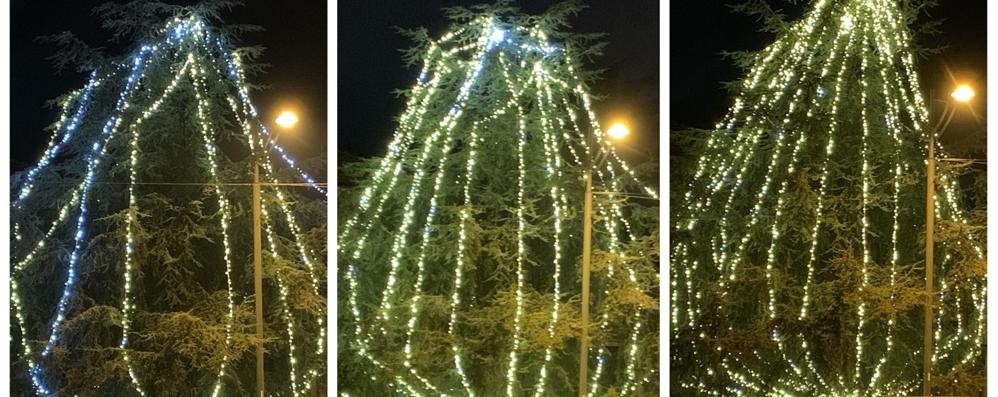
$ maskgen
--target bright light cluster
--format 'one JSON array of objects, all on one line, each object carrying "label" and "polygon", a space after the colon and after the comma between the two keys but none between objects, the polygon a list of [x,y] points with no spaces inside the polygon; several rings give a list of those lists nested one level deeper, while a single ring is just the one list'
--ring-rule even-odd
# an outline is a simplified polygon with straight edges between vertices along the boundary
[{"label": "bright light cluster", "polygon": [[[719,122],[698,162],[675,220],[671,261],[672,351],[692,352],[705,370],[698,376],[680,380],[681,386],[700,395],[818,396],[907,395],[920,385],[919,368],[910,368],[910,357],[895,354],[902,343],[915,350],[921,347],[921,336],[895,332],[904,321],[907,329],[920,328],[920,317],[905,314],[870,316],[872,275],[888,274],[891,302],[898,290],[899,267],[920,262],[924,216],[910,212],[902,200],[915,204],[926,185],[906,182],[904,176],[924,170],[924,162],[904,160],[903,154],[923,145],[928,116],[915,72],[910,35],[898,3],[888,0],[821,0],[757,57],[727,115]],[[948,281],[958,247],[941,245],[934,373],[947,373],[956,368],[981,365],[986,291],[983,278],[957,288]],[[824,367],[813,346],[821,341],[806,332],[787,330],[783,323],[805,328],[816,322],[815,287],[831,278],[855,277],[856,298],[854,315],[843,326],[851,327],[849,370]],[[954,176],[941,172],[936,217],[966,224]],[[716,341],[749,326],[766,325],[769,342],[742,353],[728,352]],[[848,246],[858,268],[855,275],[832,275],[831,252],[840,252],[843,242],[830,242],[831,233],[854,235]],[[791,207],[802,188],[815,195],[815,204],[805,209]],[[755,285],[754,274],[764,275],[761,296],[746,295],[746,286]],[[971,259],[984,260],[982,244],[971,239]],[[859,197],[854,210],[844,209],[840,196]],[[715,287],[714,307],[705,307],[705,300]],[[787,226],[792,223],[809,225],[802,230]]]},{"label": "bright light cluster", "polygon": [[[466,278],[478,255],[469,248],[475,243],[472,226],[489,215],[475,211],[481,168],[496,156],[508,156],[516,166],[508,171],[515,196],[510,206],[510,221],[516,223],[516,248],[510,247],[510,283],[502,287],[515,301],[507,351],[494,358],[502,364],[487,368],[475,368],[474,373],[505,374],[502,393],[510,397],[528,393],[539,396],[554,392],[551,377],[557,358],[569,354],[554,340],[569,295],[578,291],[566,290],[565,266],[578,266],[579,253],[566,250],[571,242],[579,248],[582,234],[565,227],[569,214],[581,212],[582,197],[570,194],[566,184],[575,182],[592,155],[607,159],[606,165],[595,168],[597,185],[617,193],[626,189],[617,175],[626,176],[645,194],[657,200],[657,192],[638,181],[634,172],[619,158],[600,126],[585,85],[575,71],[569,49],[551,44],[539,27],[513,26],[485,16],[428,43],[416,84],[408,93],[408,99],[388,151],[361,192],[356,211],[341,227],[338,247],[351,330],[347,333],[353,351],[372,365],[371,383],[385,383],[402,395],[474,395],[484,393],[481,379],[474,378],[469,370],[478,360],[469,359],[461,313],[480,305]],[[636,393],[654,374],[637,366],[643,352],[641,334],[648,331],[648,308],[633,308],[634,318],[600,318],[601,332],[594,345],[599,351],[589,395],[614,387],[625,394]],[[451,374],[421,370],[415,346],[415,334],[443,331],[423,321],[424,298],[444,286],[428,286],[426,282],[431,265],[427,246],[438,243],[443,206],[454,208],[458,223],[453,257],[442,264],[434,258],[433,269],[443,266],[451,271],[446,283],[450,311],[445,333],[454,359]],[[610,204],[600,204],[594,247],[614,254],[610,269],[595,276],[606,280],[595,293],[606,294],[620,283],[643,294],[635,269],[623,255],[623,245],[636,239],[626,218],[621,194],[608,193]],[[550,296],[545,333],[552,341],[544,346],[543,355],[525,352],[525,319],[534,303],[527,293],[532,289]],[[617,323],[627,320],[625,355],[613,358],[607,348]],[[390,247],[382,257],[368,242],[383,222],[390,222]],[[528,242],[539,226],[550,227],[544,234],[554,258],[541,259]],[[508,151],[494,151],[482,134],[497,134],[497,125],[516,127],[502,131],[514,142]],[[528,275],[537,260],[553,272],[542,289]],[[365,301],[358,292],[361,285],[377,285],[380,293],[376,301]],[[614,381],[601,378],[611,360],[626,371]],[[397,365],[384,354],[398,354],[392,341],[404,340]],[[531,210],[530,201],[544,196],[548,205]],[[452,198],[442,186],[453,184],[460,193]],[[480,104],[489,97],[489,108],[469,108],[469,101]],[[525,371],[527,361],[540,363],[536,370]],[[531,211],[546,213],[542,226]],[[385,214],[393,209],[400,212],[388,219]],[[597,315],[605,299],[598,299]]]},{"label": "bright light cluster", "polygon": [[[136,190],[140,183],[136,171],[142,152],[139,148],[143,122],[158,113],[162,104],[183,85],[191,87],[197,106],[197,119],[200,126],[202,154],[207,161],[211,185],[218,198],[226,270],[228,309],[225,321],[226,349],[232,345],[237,286],[233,284],[232,219],[231,204],[222,186],[227,182],[222,179],[214,113],[209,84],[211,71],[228,72],[228,80],[222,80],[227,104],[260,162],[271,185],[263,188],[276,196],[277,200],[268,200],[263,206],[270,250],[274,259],[298,256],[309,272],[311,291],[319,296],[320,275],[314,252],[306,246],[301,228],[291,208],[292,203],[279,186],[275,167],[268,156],[258,153],[258,147],[275,150],[287,166],[295,170],[309,186],[325,194],[317,182],[294,163],[293,159],[271,140],[250,101],[241,66],[234,52],[196,16],[172,19],[161,31],[162,37],[156,44],[142,46],[120,66],[127,74],[113,71],[104,75],[94,72],[84,89],[75,92],[66,100],[54,135],[38,164],[28,171],[12,210],[21,211],[34,189],[37,177],[72,139],[84,119],[98,117],[88,113],[97,87],[114,87],[117,80],[123,82],[114,108],[85,156],[86,172],[80,184],[70,192],[70,200],[59,209],[58,214],[39,241],[22,244],[25,255],[14,262],[11,280],[11,301],[20,332],[20,344],[36,394],[49,395],[54,393],[47,380],[48,371],[40,364],[28,341],[27,327],[17,282],[18,275],[38,260],[39,254],[77,207],[73,249],[66,264],[67,275],[41,356],[49,357],[54,347],[61,343],[60,330],[72,301],[78,278],[76,274],[83,247],[87,244],[88,210],[92,189],[112,141],[125,129],[130,134],[127,166],[129,203],[125,225],[125,233],[122,308],[122,334],[119,346],[134,390],[141,395],[147,395],[129,350],[133,313],[136,308],[132,298],[136,264],[136,231],[140,221]],[[304,357],[295,343],[300,322],[288,305],[288,284],[279,273],[276,278],[286,331],[291,392],[296,396],[306,393],[320,374],[319,367],[304,368],[308,363],[324,363],[326,329],[323,316],[311,316],[318,328],[313,357]],[[152,103],[140,104],[132,95],[143,85],[147,91],[157,89],[156,82],[148,81],[145,74],[149,69],[168,67],[175,76]],[[268,206],[276,206],[283,215],[283,223],[290,232],[297,252],[285,257],[278,252],[276,226],[281,217],[271,217],[267,210]],[[226,356],[218,371],[212,395],[223,393],[223,382],[231,357]],[[18,232],[18,243],[24,237]]]}]

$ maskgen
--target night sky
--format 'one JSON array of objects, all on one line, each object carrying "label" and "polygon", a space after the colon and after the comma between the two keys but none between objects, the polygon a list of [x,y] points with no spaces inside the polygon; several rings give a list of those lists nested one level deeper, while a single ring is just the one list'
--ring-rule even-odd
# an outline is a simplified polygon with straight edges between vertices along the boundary
[{"label": "night sky", "polygon": [[[247,76],[251,83],[269,86],[264,90],[250,94],[264,121],[272,125],[277,113],[286,106],[295,108],[301,120],[293,132],[282,133],[278,142],[299,159],[321,155],[326,148],[327,102],[327,53],[326,10],[324,2],[304,0],[260,1],[249,0],[247,5],[223,12],[223,21],[232,24],[253,24],[266,28],[264,32],[247,33],[242,36],[241,45],[263,45],[267,50],[259,61],[270,65],[262,74]],[[46,58],[56,52],[57,46],[36,42],[35,37],[71,31],[93,47],[105,47],[105,55],[122,55],[122,48],[130,43],[110,43],[110,34],[100,29],[98,18],[91,13],[91,9],[107,0],[79,0],[58,2],[57,6],[50,2],[33,0],[13,0],[11,6],[11,166],[13,172],[32,166],[40,157],[51,133],[43,129],[57,120],[60,109],[44,107],[45,102],[85,85],[88,75],[67,69],[58,74]],[[193,1],[173,1],[174,4],[193,4]]]},{"label": "night sky", "polygon": [[[733,102],[733,98],[720,84],[725,81],[732,81],[741,77],[741,71],[729,60],[720,55],[721,51],[761,50],[774,41],[774,35],[759,32],[760,23],[753,17],[733,12],[727,4],[740,3],[735,0],[723,1],[672,1],[670,7],[670,97],[668,101],[670,112],[669,129],[710,128],[724,115]],[[985,116],[986,58],[986,1],[944,1],[940,5],[929,10],[930,15],[922,15],[918,22],[944,18],[939,35],[921,37],[918,42],[924,47],[949,46],[942,53],[918,61],[923,89],[933,88],[938,92],[948,96],[953,88],[944,65],[951,70],[958,81],[972,84],[978,91],[972,108],[981,116]],[[941,142],[954,149],[965,149],[969,145],[976,149],[964,154],[984,157],[983,145],[973,143],[984,139],[984,124],[975,120],[968,111],[957,114]],[[781,9],[794,20],[798,20],[807,1],[795,6],[784,0],[769,0],[775,9]]]},{"label": "night sky", "polygon": [[[441,10],[445,6],[480,4],[484,1],[435,0],[406,3],[412,6],[400,6],[401,2],[373,1],[340,1],[338,7],[338,123],[337,127],[338,151],[354,156],[384,155],[394,130],[395,119],[403,110],[404,100],[394,95],[392,90],[408,88],[416,81],[419,65],[405,67],[399,50],[413,46],[411,42],[397,33],[394,27],[413,28],[426,27],[433,38],[438,37],[446,31],[450,23]],[[596,59],[589,69],[606,68],[603,79],[593,85],[593,94],[604,97],[593,104],[604,125],[617,118],[631,119],[631,134],[620,154],[626,158],[645,161],[657,158],[659,139],[659,1],[643,0],[621,0],[616,1],[588,1],[589,7],[570,20],[573,32],[609,34],[604,55]],[[556,2],[531,0],[513,3],[526,13],[539,14]]]}]

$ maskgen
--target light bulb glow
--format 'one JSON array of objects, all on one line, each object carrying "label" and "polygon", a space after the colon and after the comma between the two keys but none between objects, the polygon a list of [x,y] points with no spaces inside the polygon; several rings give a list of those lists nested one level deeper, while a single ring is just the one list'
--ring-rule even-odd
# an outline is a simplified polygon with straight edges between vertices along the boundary
[{"label": "light bulb glow", "polygon": [[629,135],[630,131],[627,126],[621,123],[615,123],[607,130],[607,134],[612,138],[618,140],[622,139],[628,135]]},{"label": "light bulb glow", "polygon": [[284,111],[274,120],[278,125],[284,128],[291,128],[297,124],[299,120],[297,116],[294,112],[290,111]]},{"label": "light bulb glow", "polygon": [[956,100],[964,103],[968,102],[975,96],[975,92],[970,86],[965,84],[960,84],[950,95]]}]

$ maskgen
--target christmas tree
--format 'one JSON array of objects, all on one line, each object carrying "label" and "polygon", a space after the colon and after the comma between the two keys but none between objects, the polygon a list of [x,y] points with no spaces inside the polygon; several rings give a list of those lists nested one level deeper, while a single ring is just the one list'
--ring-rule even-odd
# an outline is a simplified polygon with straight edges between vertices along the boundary
[{"label": "christmas tree", "polygon": [[[416,85],[405,92],[408,101],[384,158],[340,167],[347,179],[363,181],[354,189],[344,188],[338,242],[340,286],[339,390],[346,395],[579,395],[580,355],[585,356],[587,395],[645,395],[658,393],[658,337],[657,310],[658,260],[656,192],[638,182],[638,172],[620,160],[594,114],[581,60],[599,52],[593,36],[563,33],[567,18],[581,8],[573,2],[557,5],[541,16],[524,15],[502,2],[496,5],[447,10],[456,26],[437,40],[430,39],[424,30],[409,32],[418,44],[406,53],[407,60],[423,62]],[[591,171],[600,194],[596,196],[593,241],[591,350],[579,348],[583,325],[580,302],[585,175]]]},{"label": "christmas tree", "polygon": [[[925,289],[926,162],[928,135],[934,133],[916,72],[915,49],[909,27],[920,9],[915,3],[891,1],[822,0],[813,3],[800,21],[786,23],[767,7],[752,3],[744,8],[765,18],[777,41],[760,52],[741,59],[749,70],[727,115],[709,135],[697,161],[673,201],[671,264],[671,337],[672,387],[685,393],[704,395],[743,395],[870,396],[915,394],[922,388],[923,305],[929,298]],[[933,392],[948,395],[975,395],[983,391],[986,286],[983,221],[966,211],[957,172],[951,167],[941,167],[936,179],[935,216],[937,220],[933,309],[935,315],[931,372]]]},{"label": "christmas tree", "polygon": [[[12,390],[19,395],[250,395],[254,384],[253,348],[266,342],[268,394],[299,396],[323,386],[325,370],[325,189],[274,142],[252,102],[245,72],[258,48],[233,49],[234,34],[245,27],[212,28],[207,24],[232,2],[214,1],[187,8],[146,1],[98,8],[117,39],[135,39],[128,56],[107,59],[67,33],[58,38],[70,47],[58,59],[92,70],[85,87],[60,98],[62,114],[39,163],[14,180],[11,213]],[[251,193],[253,165],[258,163],[263,186],[262,213],[268,329],[262,341],[254,334],[253,291]]]}]

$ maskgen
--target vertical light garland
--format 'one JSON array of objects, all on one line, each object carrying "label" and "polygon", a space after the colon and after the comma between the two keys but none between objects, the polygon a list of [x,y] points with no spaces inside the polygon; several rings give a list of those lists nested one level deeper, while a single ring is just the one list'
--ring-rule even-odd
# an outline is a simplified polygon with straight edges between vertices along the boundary
[{"label": "vertical light garland", "polygon": [[552,358],[552,346],[559,317],[559,309],[561,290],[560,278],[561,274],[562,248],[562,207],[567,205],[567,200],[557,181],[563,180],[562,165],[557,138],[557,134],[553,133],[549,119],[548,108],[553,100],[552,93],[549,86],[542,83],[547,80],[547,72],[536,62],[534,71],[535,75],[536,93],[535,99],[541,114],[542,131],[544,136],[545,147],[546,175],[553,181],[550,192],[554,217],[554,228],[553,289],[552,308],[548,332],[548,336],[552,341],[545,347],[544,362],[541,367],[537,384],[535,388],[534,396],[539,397],[543,395],[547,379],[547,370]]},{"label": "vertical light garland", "polygon": [[[909,39],[897,3],[877,0],[840,3],[819,19],[815,19],[823,1],[807,14],[806,20],[793,25],[818,22],[828,28],[837,25],[840,35],[845,31],[850,38],[845,57],[856,59],[863,75],[854,83],[863,87],[857,98],[859,118],[862,123],[861,174],[862,195],[861,234],[862,256],[860,290],[868,290],[870,281],[869,274],[877,263],[876,258],[889,258],[890,284],[893,295],[900,263],[899,238],[902,221],[899,200],[902,193],[901,176],[911,170],[911,166],[902,162],[899,156],[903,142],[899,131],[907,113],[918,132],[927,122],[910,51],[906,50]],[[854,367],[851,376],[840,376],[836,384],[823,383],[805,339],[801,339],[801,352],[811,374],[806,376],[799,366],[789,360],[783,346],[787,336],[774,332],[773,337],[792,374],[766,379],[750,369],[751,356],[758,360],[752,364],[772,362],[758,350],[744,356],[728,355],[722,361],[721,369],[736,385],[725,390],[733,394],[797,395],[884,394],[903,394],[918,384],[909,380],[883,381],[890,376],[884,372],[895,345],[895,318],[886,319],[885,352],[877,358],[866,337],[870,321],[867,314],[868,299],[861,297],[857,307]],[[697,223],[699,214],[705,214],[715,193],[743,188],[741,178],[729,179],[727,173],[750,158],[736,150],[727,150],[725,139],[711,137],[708,141],[708,154],[701,158],[696,170],[697,175],[683,199],[691,204],[680,211],[692,215],[682,223],[691,231]],[[961,359],[969,360],[975,349],[958,347],[969,340],[964,307],[968,301],[980,302],[976,286],[971,287],[970,299],[946,277],[954,260],[947,252],[942,261],[939,318],[935,337],[939,342],[935,360],[938,371],[947,371],[949,352],[961,351]],[[799,319],[809,321],[810,294],[817,264],[816,251],[829,183],[828,159],[842,130],[836,125],[843,120],[845,106],[839,104],[839,92],[845,85],[842,73],[849,69],[844,61],[835,82],[835,100],[821,100],[827,93],[823,78],[816,80],[818,101],[813,101],[808,111],[808,118],[830,114],[824,110],[831,106],[831,121],[819,185],[818,205],[807,262],[807,276]],[[890,253],[882,252],[869,241],[869,233],[878,233],[871,222],[879,208],[873,202],[873,195],[879,195],[874,162],[878,160],[870,145],[879,125],[884,126],[892,144],[892,188],[894,199],[893,208],[883,212],[890,212],[891,236]],[[750,127],[761,119],[754,109],[744,113],[745,103],[766,103],[766,92],[754,92],[750,100],[742,92],[718,129],[732,130],[741,117],[747,128],[733,139],[732,148],[761,146],[750,142],[761,131]],[[798,44],[782,53],[778,50],[789,47],[791,34],[782,37],[762,54],[746,80],[747,87],[766,74],[775,75],[774,81],[796,73],[782,68],[775,71],[768,57],[779,52],[784,59],[794,57],[797,51],[814,53],[818,49]],[[697,256],[707,248],[695,240],[688,243],[674,241],[673,284],[675,289],[695,276],[709,282],[711,277],[697,276]],[[677,333],[696,330],[696,323],[681,321],[681,315],[693,319],[696,310],[682,310],[695,308],[694,285],[689,284],[683,294],[674,289],[671,298],[676,303],[672,315],[673,328]],[[727,277],[741,261],[736,246],[734,255],[728,253],[733,247],[723,225],[709,253]],[[960,221],[959,210],[952,195],[956,184],[941,177],[943,189],[937,202],[937,218]],[[770,225],[770,234],[773,238],[767,257],[767,283],[771,283],[776,239],[780,233],[776,223]],[[705,394],[724,395],[700,381],[682,383]],[[777,318],[774,290],[770,287],[766,311],[770,318]],[[780,211],[785,201],[777,197],[776,219],[787,215]],[[869,100],[868,96],[881,91],[883,102]],[[791,109],[802,106],[794,97],[789,104]],[[777,90],[780,86],[771,84],[758,90]],[[836,63],[825,58],[824,71]],[[744,225],[752,225],[755,218],[750,213]],[[778,140],[778,134],[767,138],[767,144]],[[753,237],[742,235],[742,247]],[[707,173],[715,177],[699,184]],[[731,279],[723,276],[719,281],[722,286]],[[984,252],[972,244],[970,248],[978,251],[980,258]],[[732,222],[727,222],[732,229],[743,227]],[[798,37],[809,41],[810,32]],[[781,186],[778,197],[786,190]],[[706,197],[696,196],[702,191]],[[795,117],[791,110],[788,117]]]},{"label": "vertical light garland", "polygon": [[[29,196],[33,190],[37,173],[47,167],[61,150],[73,137],[85,113],[92,98],[93,91],[100,83],[97,77],[97,70],[91,72],[89,80],[81,92],[76,93],[65,101],[60,119],[55,126],[55,131],[43,153],[41,160],[27,172],[24,183],[18,194],[16,199],[11,205],[15,210],[20,210],[22,204]],[[77,101],[76,111],[66,124],[66,122],[72,101]],[[65,132],[57,142],[58,133],[65,124]]]},{"label": "vertical light garland", "polygon": [[[856,358],[853,376],[853,383],[856,388],[856,393],[860,393],[859,382],[861,377],[863,358],[863,329],[866,322],[866,302],[862,295],[868,287],[868,268],[872,260],[867,236],[869,232],[869,220],[868,215],[870,182],[868,177],[870,172],[868,143],[870,130],[867,113],[868,69],[868,51],[869,43],[865,34],[862,43],[860,77],[861,87],[861,111],[862,137],[861,150],[862,164],[860,172],[862,192],[861,245],[862,243],[861,283],[859,288],[860,300],[857,311],[858,321],[855,340],[856,346]],[[862,10],[856,10],[857,14]],[[864,22],[861,26],[866,27]]]},{"label": "vertical light garland", "polygon": [[[137,84],[143,77],[148,55],[153,52],[152,47],[143,46],[136,56],[131,58],[132,70],[124,88],[119,97],[115,106],[115,114],[106,122],[98,139],[93,145],[90,152],[87,156],[87,171],[84,178],[85,182],[79,206],[79,215],[76,222],[76,231],[74,237],[74,247],[70,255],[67,267],[67,277],[58,303],[54,320],[50,322],[48,339],[41,353],[43,357],[48,357],[51,353],[53,346],[59,341],[59,330],[65,318],[65,313],[77,280],[76,269],[82,249],[88,212],[87,206],[90,192],[97,168],[100,164],[100,157],[97,153],[103,154],[106,149],[106,145],[114,135],[121,121],[121,114],[129,107],[128,100]],[[30,370],[33,384],[38,392],[44,394],[51,394],[50,390],[44,385],[43,374],[44,370],[39,364]],[[103,145],[100,138],[104,138]]]},{"label": "vertical light garland", "polygon": [[235,85],[243,105],[251,117],[247,117],[247,120],[257,120],[256,126],[260,129],[261,133],[260,140],[266,140],[269,144],[269,149],[276,151],[286,165],[297,172],[300,177],[313,189],[319,192],[325,196],[327,193],[325,189],[319,186],[316,180],[297,165],[296,161],[280,146],[276,143],[263,122],[258,119],[259,115],[249,96],[249,89],[245,82],[245,76],[241,61],[237,54],[229,51],[226,47],[224,39],[220,37],[216,40],[216,44],[228,69],[228,77]]},{"label": "vertical light garland", "polygon": [[131,328],[131,314],[135,308],[131,298],[132,282],[132,273],[135,265],[134,252],[134,232],[138,222],[138,204],[135,193],[136,175],[136,169],[139,159],[139,145],[142,123],[148,118],[156,114],[162,104],[176,89],[182,77],[186,76],[191,60],[189,56],[159,98],[150,105],[131,125],[132,136],[130,143],[128,174],[129,178],[128,188],[129,204],[126,220],[125,263],[122,308],[122,334],[119,345],[134,390],[144,397],[146,394],[135,370],[129,352],[129,335]]},{"label": "vertical light garland", "polygon": [[[231,248],[229,230],[231,219],[231,212],[229,208],[229,202],[222,190],[218,173],[217,147],[214,142],[214,130],[209,119],[210,105],[207,98],[208,92],[205,80],[206,72],[196,58],[191,53],[187,61],[195,64],[189,72],[197,102],[197,114],[205,152],[209,165],[209,171],[215,191],[218,197],[219,209],[221,213],[220,225],[222,229],[223,243],[228,305],[228,310],[225,327],[225,337],[226,349],[231,345],[234,319],[234,295],[232,277],[232,269]],[[213,389],[213,396],[219,393],[229,358],[226,354],[220,367]]]},{"label": "vertical light garland", "polygon": [[[415,134],[419,128],[410,128],[411,133],[405,133],[401,122],[387,156],[382,161],[382,169],[363,190],[359,206],[368,209],[367,213],[355,215],[347,221],[348,232],[356,242],[348,250],[341,244],[341,252],[352,253],[346,257],[345,274],[348,286],[346,291],[350,314],[359,324],[355,324],[356,349],[359,355],[382,370],[398,394],[423,395],[422,387],[435,394],[444,394],[449,383],[438,384],[436,379],[422,375],[413,362],[413,333],[420,318],[420,296],[425,278],[425,247],[431,236],[436,210],[440,206],[439,185],[446,179],[442,167],[448,155],[446,143],[454,139],[446,129],[442,129],[459,116],[465,106],[456,102],[437,127],[422,136],[423,142],[418,146],[419,152],[410,147],[408,153],[398,152],[395,143],[405,141],[400,135],[405,134],[412,139],[414,146],[419,137]],[[527,305],[526,294],[528,283],[526,264],[530,257],[526,242],[527,224],[526,202],[528,195],[528,186],[534,186],[533,179],[528,180],[527,168],[534,160],[534,150],[542,150],[544,158],[538,165],[546,171],[536,177],[560,182],[564,175],[561,168],[565,165],[559,152],[566,146],[578,163],[580,158],[573,145],[580,142],[581,133],[575,138],[562,131],[563,142],[559,142],[558,135],[555,131],[556,124],[565,129],[564,117],[552,118],[559,110],[551,87],[565,88],[549,74],[541,60],[559,53],[562,49],[547,43],[545,35],[538,28],[526,29],[518,26],[507,30],[501,29],[488,20],[482,27],[478,40],[464,38],[464,42],[476,43],[478,50],[471,53],[471,61],[457,62],[471,65],[467,68],[456,72],[465,73],[458,97],[464,101],[464,92],[469,85],[469,71],[476,75],[481,67],[481,61],[489,50],[496,49],[503,78],[499,90],[503,84],[510,90],[512,98],[508,103],[485,111],[482,119],[470,121],[470,141],[463,139],[469,153],[464,166],[464,177],[458,190],[463,191],[463,202],[459,213],[460,219],[458,234],[454,284],[450,298],[451,313],[448,329],[455,366],[465,393],[473,396],[475,392],[465,372],[462,349],[457,332],[458,312],[461,306],[462,288],[466,267],[475,259],[468,253],[469,229],[473,220],[471,187],[478,163],[480,129],[487,128],[492,119],[506,115],[507,109],[515,109],[517,113],[516,123],[518,132],[517,155],[517,196],[518,208],[514,210],[517,221],[517,258],[515,294],[516,303],[512,343],[506,368],[505,395],[519,395],[521,389],[526,387],[526,378],[520,374],[525,329],[523,322]],[[371,348],[377,336],[373,330],[365,332],[357,289],[360,285],[358,278],[364,268],[359,263],[368,235],[367,229],[381,216],[382,205],[393,193],[393,174],[397,174],[402,168],[402,160],[404,154],[410,154],[408,162],[416,162],[411,169],[413,180],[407,191],[407,200],[400,204],[402,208],[401,226],[389,236],[393,241],[388,269],[388,277],[385,281],[385,293],[379,298],[380,304],[375,303],[375,313],[379,323],[385,324],[396,318],[392,299],[399,294],[400,276],[401,258],[399,252],[403,244],[407,244],[413,229],[420,225],[410,214],[418,201],[430,201],[429,210],[422,224],[422,236],[419,247],[420,255],[415,259],[414,278],[415,294],[408,304],[408,321],[406,325],[406,342],[403,351],[405,360],[399,360],[401,372],[389,368],[386,362],[376,357]],[[550,321],[547,325],[547,333],[552,339],[559,316],[561,287],[560,273],[565,235],[562,229],[563,217],[569,206],[566,194],[556,182],[551,186],[545,185],[545,195],[549,195],[552,201],[551,208],[556,217],[552,219],[555,226],[553,249],[555,258],[553,263],[555,288]],[[638,384],[649,381],[647,377],[640,379],[635,370],[639,348],[637,344],[645,321],[640,318],[633,324],[627,337],[629,342],[626,352],[626,377],[622,377],[625,393],[636,392]],[[617,225],[622,222],[625,228],[629,228],[619,206],[609,205],[599,211],[609,219],[603,221],[608,229],[613,229],[613,252],[617,255],[622,240],[617,234]],[[568,95],[580,96],[584,93],[583,105],[592,122],[598,125],[583,85],[579,82],[578,86],[568,87],[562,101],[574,123],[574,115],[567,101]],[[536,395],[543,395],[548,377],[547,369],[554,353],[554,346],[546,346],[544,363],[531,392]],[[432,152],[438,148],[442,151],[438,160],[437,173],[431,188],[421,180],[428,177],[423,169],[432,156],[424,155],[428,151]],[[611,174],[618,168],[633,177],[633,172],[615,156],[611,147],[601,147],[610,162],[607,166]],[[403,115],[410,114],[424,104],[413,100],[420,94],[415,89],[410,92],[407,107]],[[538,136],[542,144],[539,149],[535,149],[528,141],[533,126],[539,127]],[[432,67],[428,74],[425,67],[420,74],[420,84],[431,75],[435,78],[451,71],[441,68],[434,75]],[[637,288],[636,272],[625,266],[627,280]],[[457,55],[453,49],[447,50],[440,48],[441,60]],[[608,360],[608,350],[602,345],[599,361]],[[529,96],[533,101],[529,109],[520,100]],[[519,66],[506,62],[507,54],[517,59]],[[616,175],[602,180],[614,181],[613,186],[619,190]],[[424,117],[415,117],[410,121],[414,124],[422,123]],[[378,381],[383,379],[380,373],[371,376],[372,381]],[[388,334],[388,327],[381,326],[381,334]],[[608,332],[609,323],[604,320],[602,327]],[[466,51],[475,47],[464,45],[461,51]],[[590,147],[579,145],[589,153]],[[428,101],[429,95],[418,97]],[[651,196],[656,197],[657,193],[651,190]],[[579,81],[573,72],[573,80]],[[363,222],[361,215],[368,218]],[[392,156],[399,160],[391,161]],[[517,79],[511,77],[515,72]],[[534,93],[527,92],[532,88]],[[596,391],[602,386],[597,385]]]},{"label": "vertical light garland", "polygon": [[[134,264],[134,229],[137,225],[135,188],[136,182],[135,169],[140,157],[137,147],[142,122],[157,112],[161,104],[176,88],[182,77],[190,75],[194,83],[203,135],[216,190],[220,190],[214,157],[218,149],[211,140],[210,122],[206,120],[209,104],[200,94],[207,91],[204,66],[199,64],[192,70],[187,70],[192,64],[196,48],[186,46],[194,38],[210,44],[211,35],[203,21],[195,15],[188,18],[174,18],[160,31],[165,37],[159,44],[142,46],[123,66],[132,66],[123,90],[119,95],[111,116],[86,155],[86,173],[82,182],[72,191],[69,202],[59,209],[58,215],[45,234],[14,267],[15,274],[25,270],[71,212],[73,206],[79,206],[73,252],[70,256],[68,274],[54,319],[50,327],[51,333],[41,355],[48,356],[59,341],[59,330],[76,282],[76,266],[80,258],[87,220],[87,204],[98,168],[127,111],[132,107],[131,97],[143,79],[155,54],[165,52],[165,48],[178,47],[177,57],[186,52],[187,58],[160,98],[141,111],[130,127],[132,131],[128,164],[129,182],[129,205],[125,228],[126,239],[125,248],[124,294],[122,305],[123,331],[120,347],[134,388],[140,395],[145,395],[134,369],[127,349],[131,322],[130,315],[135,307],[131,300],[132,271]],[[65,102],[64,113],[58,124],[60,129],[68,120],[67,133],[55,144],[58,135],[54,135],[43,158],[31,173],[32,176],[51,162],[63,145],[70,141],[73,132],[86,115],[86,104],[92,91],[111,76],[98,80],[94,71],[86,89],[74,93],[78,106],[74,117],[68,119],[69,101]],[[16,278],[11,279],[12,292],[11,297],[33,386],[39,394],[52,394],[45,384],[43,368],[32,358],[32,348],[27,344],[25,321]],[[230,344],[234,312],[229,241],[227,230],[230,219],[228,204],[223,193],[219,191],[228,288],[229,310],[226,328],[226,345]],[[318,294],[315,268],[302,242],[301,231],[285,202],[282,193],[278,191],[281,203],[296,243],[312,278],[313,290]],[[325,328],[319,318],[320,332],[317,348],[320,356],[324,345]],[[214,390],[215,395],[219,394],[226,363],[222,363]],[[29,183],[22,187],[23,199],[27,199],[34,184],[34,178],[28,178]],[[155,61],[161,64],[171,59],[168,53]],[[308,371],[307,376],[313,379],[319,375],[315,369]],[[290,360],[295,363],[293,339]],[[307,388],[311,381],[306,378],[302,388]],[[236,110],[235,102],[229,98],[230,105]],[[230,70],[242,71],[229,64]],[[247,99],[244,105],[253,110]],[[292,388],[299,385],[292,379]],[[206,54],[210,52],[207,47],[202,47]],[[249,122],[243,122],[244,127],[249,128]],[[315,180],[306,179],[312,186]],[[238,87],[242,93],[246,87]]]},{"label": "vertical light garland", "polygon": [[523,309],[523,289],[525,282],[525,277],[523,267],[526,255],[526,249],[524,232],[526,227],[523,208],[525,197],[525,190],[526,168],[524,153],[527,139],[526,122],[526,117],[519,97],[529,84],[530,79],[517,90],[508,72],[509,68],[501,52],[499,57],[503,75],[507,86],[511,87],[512,100],[515,105],[518,129],[517,160],[518,167],[517,186],[517,208],[516,212],[517,226],[516,282],[515,293],[514,331],[506,376],[506,395],[510,397],[514,396],[514,389],[516,382],[518,356],[521,340],[521,320]]}]

